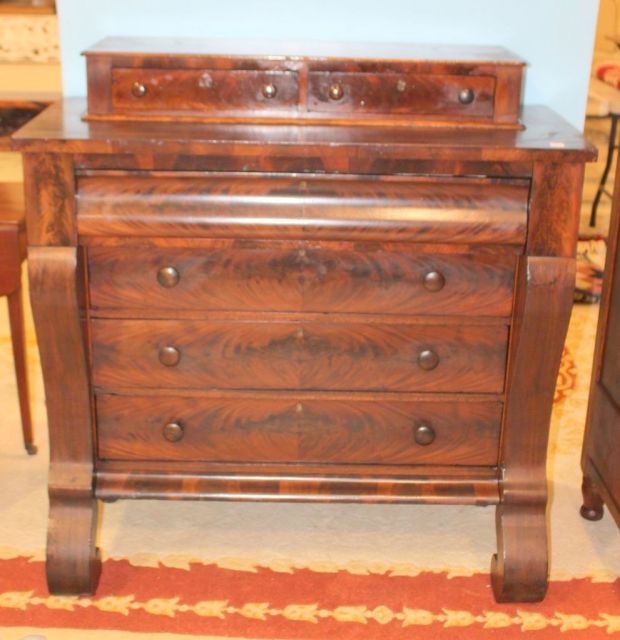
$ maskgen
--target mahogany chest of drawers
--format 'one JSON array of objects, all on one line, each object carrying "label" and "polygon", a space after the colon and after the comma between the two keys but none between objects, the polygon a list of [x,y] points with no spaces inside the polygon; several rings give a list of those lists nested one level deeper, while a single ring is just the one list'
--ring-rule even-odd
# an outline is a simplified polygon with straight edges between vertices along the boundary
[{"label": "mahogany chest of drawers", "polygon": [[497,600],[540,600],[547,584],[545,456],[553,391],[572,300],[574,254],[584,163],[595,154],[575,130],[545,108],[519,109],[522,62],[502,50],[343,46],[311,45],[303,56],[284,44],[167,42],[114,40],[88,51],[89,100],[67,100],[49,109],[14,137],[14,145],[24,152],[32,297],[46,387],[51,445],[48,583],[54,593],[92,592],[97,585],[99,563],[95,545],[96,499],[157,498],[496,504],[498,550],[491,567]]}]

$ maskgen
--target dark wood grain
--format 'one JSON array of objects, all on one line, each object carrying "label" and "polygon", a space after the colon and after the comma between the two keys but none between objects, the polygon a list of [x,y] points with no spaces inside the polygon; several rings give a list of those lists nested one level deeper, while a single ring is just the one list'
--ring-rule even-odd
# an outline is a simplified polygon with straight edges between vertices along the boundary
[{"label": "dark wood grain", "polygon": [[[354,329],[343,323],[305,322],[301,319],[297,322],[225,322],[110,320],[93,320],[93,378],[96,386],[133,385],[181,389],[186,387],[363,390],[502,392],[506,351],[507,327],[458,327],[357,324]],[[180,352],[180,360],[177,366],[163,366],[159,359],[160,349],[170,345]],[[439,364],[431,370],[424,370],[417,361],[427,349],[437,353]]]},{"label": "dark wood grain", "polygon": [[[417,116],[435,124],[483,122],[497,126],[517,126],[523,62],[502,49],[487,50],[498,58],[482,60],[480,47],[449,48],[425,47],[434,54],[426,59],[399,59],[405,52],[417,50],[403,45],[320,45],[298,42],[294,53],[287,43],[274,43],[274,47],[290,53],[251,56],[221,53],[231,46],[219,41],[195,42],[196,51],[182,56],[153,51],[147,53],[135,50],[135,42],[118,40],[121,51],[113,52],[106,48],[86,51],[89,85],[89,118],[141,118],[174,120],[182,112],[198,119],[263,118],[271,116],[281,122],[290,121],[300,122],[324,118],[333,122],[351,120],[359,124],[368,119],[379,125],[395,121],[410,122]],[[342,96],[332,99],[327,89],[336,82],[342,86]],[[265,99],[262,90],[266,82],[276,86],[275,96]],[[459,101],[459,91],[473,90],[471,100]],[[132,87],[136,82],[142,85],[137,96],[133,94]],[[461,57],[456,60],[450,58],[455,52]],[[378,52],[379,58],[372,58],[372,52]],[[248,51],[248,42],[240,46]],[[425,48],[418,48],[418,57]]]},{"label": "dark wood grain", "polygon": [[75,247],[31,247],[29,254],[29,271],[33,310],[43,371],[55,373],[44,377],[50,441],[50,467],[48,484],[50,501],[46,567],[48,586],[53,593],[92,593],[97,585],[100,567],[100,562],[95,543],[97,508],[93,492],[94,451],[92,434],[93,426],[91,409],[88,368],[77,294],[77,252]]},{"label": "dark wood grain", "polygon": [[498,499],[496,471],[490,467],[423,465],[398,467],[399,474],[395,475],[393,466],[353,465],[245,464],[213,464],[208,471],[203,463],[184,462],[181,469],[178,463],[169,464],[159,461],[100,461],[96,475],[96,494],[103,499],[139,498],[293,502],[463,504],[483,506],[497,504]]},{"label": "dark wood grain", "polygon": [[[95,309],[129,308],[134,310],[161,308],[173,310],[242,310],[357,313],[482,315],[508,317],[511,313],[516,256],[472,253],[440,255],[414,251],[412,247],[323,243],[285,244],[272,242],[222,241],[210,242],[191,249],[163,249],[135,246],[124,248],[92,247],[88,250],[91,306]],[[157,276],[166,268],[176,275],[174,281],[161,283]]]},{"label": "dark wood grain", "polygon": [[77,235],[75,222],[74,181],[72,164],[69,156],[54,154],[24,154],[24,186],[28,203],[27,216],[28,241],[31,246],[47,245],[68,246],[75,243]]},{"label": "dark wood grain", "polygon": [[215,236],[269,237],[278,236],[356,239],[412,240],[416,242],[493,243],[521,244],[525,238],[528,185],[525,181],[505,182],[470,179],[409,179],[363,180],[353,177],[266,177],[247,174],[243,176],[161,177],[132,175],[111,177],[83,177],[78,184],[78,222],[80,235],[144,235],[147,224],[149,236],[194,236],[199,233]]},{"label": "dark wood grain", "polygon": [[[321,157],[300,155],[277,157],[250,155],[196,155],[156,153],[144,151],[140,153],[126,153],[114,155],[76,153],[73,157],[76,171],[81,175],[118,175],[119,171],[143,170],[155,173],[176,171],[187,175],[193,172],[209,173],[235,172],[275,174],[273,173],[308,173],[322,172],[328,178],[330,166],[341,167],[345,160],[334,155]],[[391,175],[414,176],[444,175],[458,177],[485,176],[493,178],[531,178],[533,165],[526,161],[509,163],[495,161],[437,160],[408,157],[393,159],[384,154],[373,157],[359,154],[346,157],[346,171],[351,175],[366,176]]]},{"label": "dark wood grain", "polygon": [[535,163],[528,230],[527,250],[529,255],[545,255],[565,257],[571,257],[575,255],[583,186],[584,168],[582,164],[572,163],[568,164],[542,163]]},{"label": "dark wood grain", "polygon": [[[617,461],[620,448],[620,190],[615,188],[609,233],[603,290],[597,333],[588,411],[582,455],[582,466],[584,477],[582,515],[593,521],[603,516],[603,502],[620,528],[620,466]],[[615,184],[620,186],[620,177]]]},{"label": "dark wood grain", "polygon": [[236,123],[220,124],[185,122],[178,118],[171,122],[81,122],[81,116],[86,109],[86,100],[68,98],[50,107],[13,135],[13,147],[19,150],[68,153],[143,154],[199,156],[242,157],[245,164],[262,162],[281,171],[306,171],[355,172],[355,166],[369,163],[377,167],[424,160],[479,161],[504,163],[541,161],[558,163],[587,161],[596,157],[596,148],[582,138],[580,133],[561,118],[545,107],[524,107],[522,114],[523,130],[518,131],[465,127],[455,130],[449,127],[397,126],[392,127],[307,125],[302,127],[289,124]]},{"label": "dark wood grain", "polygon": [[[423,463],[469,465],[495,465],[497,460],[501,404],[497,401],[455,403],[351,400],[284,398],[257,399],[252,397],[204,398],[176,396],[143,397],[99,395],[97,399],[98,433],[98,450],[100,458],[122,460],[167,460],[217,462],[248,462],[353,463],[406,465]],[[434,441],[426,445],[416,444],[415,433],[423,424],[436,432]],[[172,443],[165,438],[163,428],[171,422],[180,426],[180,439]]]},{"label": "dark wood grain", "polygon": [[[431,115],[458,115],[465,118],[493,117],[495,79],[490,76],[472,76],[466,77],[455,75],[387,73],[378,74],[368,73],[322,72],[309,72],[308,110],[335,114],[350,113],[406,114]],[[473,96],[471,103],[464,104],[459,101],[459,91],[472,90]],[[329,89],[335,84],[342,88],[343,96],[336,101],[329,96]]]},{"label": "dark wood grain", "polygon": [[549,424],[556,381],[571,309],[575,275],[575,259],[527,256],[522,258],[518,272],[514,323],[510,342],[503,433],[500,454],[500,503],[497,509],[498,554],[493,557],[492,575],[494,593],[497,601],[539,601],[543,599],[547,586],[548,558],[546,518],[547,493],[546,462]]},{"label": "dark wood grain", "polygon": [[[275,111],[288,107],[297,107],[299,100],[299,89],[298,74],[290,71],[273,71],[194,69],[190,70],[134,69],[115,68],[112,72],[112,106],[114,110],[151,113],[158,111],[230,111],[250,109],[263,112]],[[139,97],[134,94],[134,83],[144,85],[145,94]],[[269,97],[263,92],[268,85],[273,85],[274,96]]]},{"label": "dark wood grain", "polygon": [[[207,51],[187,43],[168,55],[150,41],[109,40],[87,53],[89,100],[76,99],[53,105],[14,136],[14,148],[25,151],[31,247],[35,247],[33,290],[48,394],[52,451],[49,581],[53,591],[77,593],[95,588],[98,563],[94,549],[95,499],[133,498],[361,502],[497,505],[498,553],[491,570],[498,600],[539,600],[545,593],[547,568],[545,455],[554,384],[570,306],[579,198],[584,162],[596,154],[580,133],[544,107],[519,108],[523,63],[504,51],[349,45],[332,50],[321,42],[302,53],[283,43],[279,56],[249,41]],[[278,77],[288,88],[267,88],[263,80]],[[594,498],[602,479],[592,471],[590,491]]]}]

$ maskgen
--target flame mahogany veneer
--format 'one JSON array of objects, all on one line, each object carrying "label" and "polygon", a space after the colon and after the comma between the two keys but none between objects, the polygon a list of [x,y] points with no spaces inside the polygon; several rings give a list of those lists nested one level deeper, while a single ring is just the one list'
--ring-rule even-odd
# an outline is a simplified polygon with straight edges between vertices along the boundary
[{"label": "flame mahogany veneer", "polygon": [[554,388],[572,300],[574,255],[584,163],[596,154],[577,132],[545,108],[519,109],[522,62],[500,49],[338,45],[313,44],[300,54],[286,44],[109,40],[88,52],[89,100],[67,100],[48,109],[14,137],[14,146],[24,152],[31,293],[45,379],[51,450],[47,576],[53,593],[89,593],[96,589],[100,564],[95,542],[97,499],[133,498],[495,504],[499,550],[492,563],[493,590],[498,601],[542,600],[547,585],[546,446]]}]

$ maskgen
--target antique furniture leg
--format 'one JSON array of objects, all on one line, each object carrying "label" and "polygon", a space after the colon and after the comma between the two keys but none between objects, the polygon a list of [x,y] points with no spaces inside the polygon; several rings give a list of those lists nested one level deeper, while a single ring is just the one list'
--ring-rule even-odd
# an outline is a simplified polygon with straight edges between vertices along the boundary
[{"label": "antique furniture leg", "polygon": [[556,379],[570,314],[575,271],[575,261],[569,258],[523,257],[518,271],[515,318],[509,354],[507,390],[501,458],[500,501],[496,513],[498,552],[492,560],[492,580],[495,597],[499,602],[516,601],[541,601],[546,593],[548,564],[546,513],[547,498],[546,461],[549,422]]},{"label": "antique furniture leg", "polygon": [[590,478],[584,475],[582,485],[583,504],[580,510],[581,517],[591,521],[597,521],[603,518],[604,512],[604,504],[602,498],[599,494],[594,484]]},{"label": "antique furniture leg", "polygon": [[17,387],[25,448],[30,455],[35,454],[37,450],[33,442],[33,432],[29,402],[23,309],[21,290],[21,265],[26,257],[26,233],[24,216],[23,185],[19,183],[0,183],[0,296],[7,296],[10,327]]},{"label": "antique furniture leg", "polygon": [[17,386],[22,424],[23,437],[26,450],[30,455],[36,454],[38,448],[34,445],[31,415],[29,401],[27,367],[23,310],[21,288],[19,284],[17,289],[8,295],[8,302],[10,326]]},{"label": "antique furniture leg", "polygon": [[32,247],[29,256],[33,309],[37,331],[45,380],[50,440],[50,467],[49,484],[50,506],[47,555],[47,578],[50,591],[57,594],[87,594],[95,592],[100,570],[100,559],[95,544],[97,509],[93,486],[93,460],[92,423],[86,354],[80,319],[77,291],[77,248],[68,246]]},{"label": "antique furniture leg", "polygon": [[617,141],[617,131],[618,121],[620,118],[620,114],[611,113],[610,116],[611,121],[606,162],[599,184],[598,188],[593,201],[590,219],[589,223],[590,227],[595,227],[596,223],[597,211],[601,196],[605,194],[611,198],[611,193],[606,190],[606,184],[609,172],[613,163],[614,151],[618,148]]}]

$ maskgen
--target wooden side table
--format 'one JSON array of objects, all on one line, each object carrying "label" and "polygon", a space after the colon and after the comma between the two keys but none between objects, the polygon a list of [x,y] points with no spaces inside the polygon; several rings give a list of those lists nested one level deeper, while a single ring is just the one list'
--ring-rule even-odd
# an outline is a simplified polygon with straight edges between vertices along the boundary
[{"label": "wooden side table", "polygon": [[60,94],[47,92],[8,92],[0,91],[0,151],[11,151],[10,135],[34,117],[53,102],[60,98]]},{"label": "wooden side table", "polygon": [[32,425],[29,402],[23,309],[21,287],[21,265],[26,256],[26,236],[24,216],[23,188],[21,183],[0,183],[0,295],[8,297],[10,325],[24,441],[26,451],[31,455],[36,453],[37,449],[33,441]]}]

